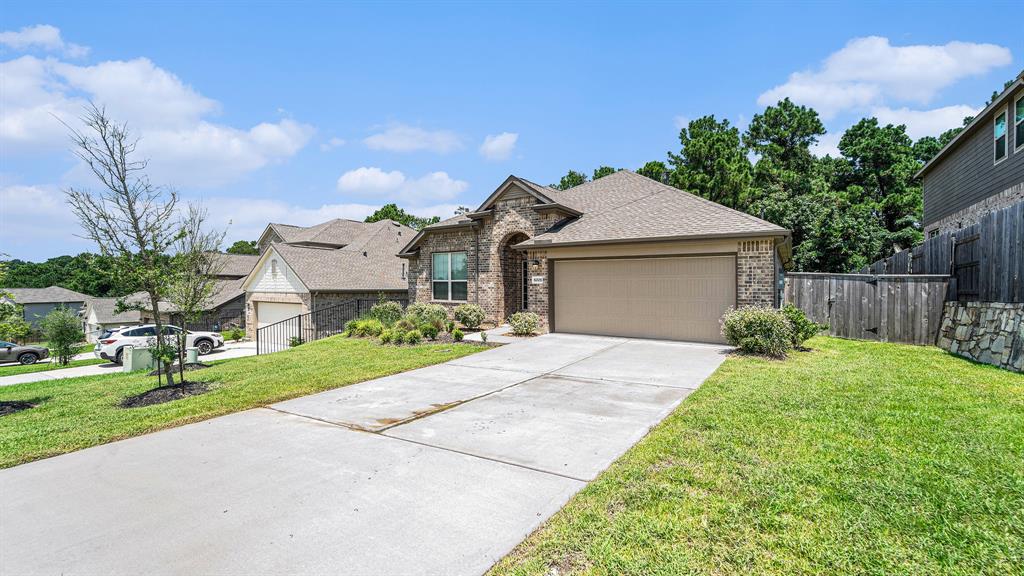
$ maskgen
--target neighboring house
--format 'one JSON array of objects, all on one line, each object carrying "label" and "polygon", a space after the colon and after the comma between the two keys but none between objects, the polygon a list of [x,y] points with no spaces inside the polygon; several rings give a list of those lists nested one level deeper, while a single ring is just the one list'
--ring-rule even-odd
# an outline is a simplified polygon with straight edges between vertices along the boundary
[{"label": "neighboring house", "polygon": [[746,305],[778,305],[781,265],[790,258],[790,234],[786,229],[625,170],[561,192],[511,175],[476,210],[423,228],[399,254],[409,260],[409,291],[411,300],[455,306],[465,302],[481,304],[491,321],[500,322],[521,309],[536,312],[550,331],[712,342],[722,342],[719,319],[730,307]]},{"label": "neighboring house", "polygon": [[216,281],[207,312],[199,320],[185,323],[180,320],[175,320],[193,330],[225,330],[230,327],[245,327],[245,291],[242,285],[245,279],[259,260],[259,255],[218,254],[220,269],[216,276]]},{"label": "neighboring house", "polygon": [[974,224],[985,214],[1024,200],[1024,72],[1000,94],[918,172],[917,176],[922,178],[924,209],[923,225],[927,238]]},{"label": "neighboring house", "polygon": [[[22,306],[24,319],[31,324],[34,328],[38,328],[41,320],[53,310],[62,306],[66,307],[79,314],[85,305],[93,297],[57,286],[51,286],[46,288],[12,288],[0,290],[11,294],[15,303]],[[3,298],[4,302],[10,302],[8,298]]]},{"label": "neighboring house", "polygon": [[337,219],[310,227],[270,224],[259,240],[261,255],[241,286],[246,292],[246,326],[249,337],[254,337],[256,329],[300,314],[343,303],[376,300],[383,294],[388,299],[405,300],[409,296],[405,261],[395,255],[415,234],[414,230],[389,220],[371,223]]},{"label": "neighboring house", "polygon": [[[118,297],[106,297],[104,298],[92,298],[88,301],[83,315],[85,326],[86,341],[95,342],[100,334],[107,329],[152,323],[155,317],[151,310],[147,311],[131,310],[119,313],[115,313]],[[170,322],[174,308],[167,302],[161,302],[161,317],[164,322]],[[138,292],[125,297],[125,301],[132,302],[148,303],[148,296],[142,292]]]}]

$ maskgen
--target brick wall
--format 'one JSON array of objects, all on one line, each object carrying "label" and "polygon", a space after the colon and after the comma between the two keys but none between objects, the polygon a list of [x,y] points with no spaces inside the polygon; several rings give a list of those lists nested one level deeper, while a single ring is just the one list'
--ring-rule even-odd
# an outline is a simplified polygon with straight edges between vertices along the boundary
[{"label": "brick wall", "polygon": [[775,306],[775,272],[774,245],[772,240],[745,240],[739,242],[737,257],[737,305],[742,306],[754,305],[759,306]]}]

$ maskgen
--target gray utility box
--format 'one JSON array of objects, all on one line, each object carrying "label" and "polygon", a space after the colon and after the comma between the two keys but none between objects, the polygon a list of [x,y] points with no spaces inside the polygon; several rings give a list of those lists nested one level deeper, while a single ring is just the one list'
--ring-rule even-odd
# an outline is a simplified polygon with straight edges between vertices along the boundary
[{"label": "gray utility box", "polygon": [[149,348],[137,348],[133,346],[125,346],[122,358],[124,372],[130,372],[144,370],[152,370],[156,368],[156,363]]}]

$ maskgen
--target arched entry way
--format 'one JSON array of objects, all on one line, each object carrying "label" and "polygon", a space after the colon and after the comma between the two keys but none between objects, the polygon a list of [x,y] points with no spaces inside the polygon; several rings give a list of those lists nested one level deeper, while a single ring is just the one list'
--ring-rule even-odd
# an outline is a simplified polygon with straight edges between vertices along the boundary
[{"label": "arched entry way", "polygon": [[501,267],[502,291],[502,318],[506,319],[513,314],[528,309],[528,300],[526,296],[527,285],[526,278],[528,265],[525,251],[513,249],[514,245],[530,239],[525,233],[518,232],[508,236],[501,245],[499,255]]}]

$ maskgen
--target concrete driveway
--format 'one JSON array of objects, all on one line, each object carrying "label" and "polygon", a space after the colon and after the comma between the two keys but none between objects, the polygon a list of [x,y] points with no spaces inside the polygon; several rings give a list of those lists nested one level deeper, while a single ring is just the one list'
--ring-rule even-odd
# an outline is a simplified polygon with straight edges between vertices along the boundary
[{"label": "concrete driveway", "polygon": [[678,405],[724,360],[727,349],[719,346],[554,334],[524,340],[447,363],[73,453],[0,471],[0,572],[7,574],[240,574],[261,573],[402,574],[480,574],[503,556]]}]

